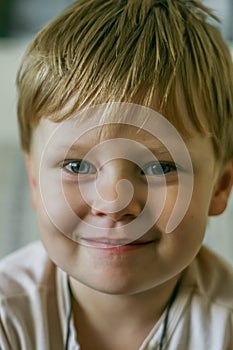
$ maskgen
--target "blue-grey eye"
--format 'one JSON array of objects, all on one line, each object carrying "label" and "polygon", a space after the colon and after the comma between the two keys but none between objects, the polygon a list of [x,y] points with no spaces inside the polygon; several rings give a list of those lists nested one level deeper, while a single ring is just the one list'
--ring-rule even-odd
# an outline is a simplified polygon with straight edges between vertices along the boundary
[{"label": "blue-grey eye", "polygon": [[88,162],[80,160],[76,161],[73,161],[69,163],[65,166],[66,169],[75,174],[83,175],[88,174],[93,174],[96,172],[96,168],[91,164]]},{"label": "blue-grey eye", "polygon": [[149,176],[160,176],[168,174],[177,170],[177,168],[175,164],[163,162],[152,162],[154,163],[150,163],[143,167],[142,170],[143,174]]}]

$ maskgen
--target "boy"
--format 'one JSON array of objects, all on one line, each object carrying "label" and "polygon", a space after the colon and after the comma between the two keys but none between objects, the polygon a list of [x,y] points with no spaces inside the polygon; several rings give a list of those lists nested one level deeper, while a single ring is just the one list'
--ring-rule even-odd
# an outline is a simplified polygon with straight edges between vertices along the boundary
[{"label": "boy", "polygon": [[233,172],[233,72],[230,54],[219,33],[209,22],[212,13],[198,1],[170,0],[159,1],[117,0],[79,0],[39,33],[27,51],[17,78],[19,95],[18,112],[22,147],[24,151],[32,196],[32,202],[37,213],[39,230],[43,244],[35,243],[1,261],[0,288],[1,301],[0,318],[0,349],[57,349],[112,350],[193,349],[229,350],[233,348],[233,269],[201,244],[209,215],[220,215],[225,210],[232,186]]}]

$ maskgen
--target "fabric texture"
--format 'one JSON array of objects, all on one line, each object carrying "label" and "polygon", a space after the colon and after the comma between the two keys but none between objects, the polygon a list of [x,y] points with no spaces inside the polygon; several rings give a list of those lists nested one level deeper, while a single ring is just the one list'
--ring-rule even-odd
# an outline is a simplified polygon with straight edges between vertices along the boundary
[{"label": "fabric texture", "polygon": [[[41,243],[35,242],[3,259],[0,264],[0,350],[64,350],[70,304],[67,280],[67,275],[50,261]],[[179,293],[170,311],[165,349],[174,350],[233,350],[233,271],[231,266],[226,263],[204,246],[195,259],[186,270]],[[140,350],[156,350],[161,337],[165,312],[141,345]],[[69,350],[80,350],[76,337],[73,321],[71,319]]]}]

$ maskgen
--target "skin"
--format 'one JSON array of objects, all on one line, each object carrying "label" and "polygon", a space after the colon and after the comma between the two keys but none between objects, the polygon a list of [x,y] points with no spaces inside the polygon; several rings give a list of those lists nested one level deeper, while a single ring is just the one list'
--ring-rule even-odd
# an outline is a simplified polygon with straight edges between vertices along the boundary
[{"label": "skin", "polygon": [[[100,137],[97,129],[84,133],[79,140],[75,142],[76,149],[69,154],[70,140],[78,131],[72,123],[65,128],[63,136],[50,139],[57,127],[56,123],[42,119],[34,132],[32,145],[30,154],[25,156],[31,190],[33,205],[37,212],[41,238],[50,258],[69,275],[72,291],[75,298],[74,318],[80,344],[84,350],[103,349],[137,349],[152,327],[160,317],[182,272],[192,261],[201,247],[209,215],[217,215],[222,213],[226,207],[232,184],[233,164],[231,160],[221,167],[215,158],[211,140],[198,134],[193,129],[193,136],[185,140],[193,165],[193,175],[188,172],[184,177],[194,176],[194,186],[191,201],[179,225],[169,234],[164,232],[177,198],[179,184],[177,172],[171,165],[171,155],[166,151],[160,152],[161,142],[143,130],[136,132],[134,127],[110,127],[107,133]],[[91,162],[84,164],[84,173],[77,175],[77,160],[83,159],[90,150],[102,143],[116,138],[122,138],[132,141],[136,141],[152,152],[160,162],[167,165],[165,177],[166,195],[164,205],[161,210],[161,202],[164,186],[160,175],[151,173],[151,168],[147,166],[150,162],[142,163],[147,176],[132,162],[123,158],[114,159],[114,144],[103,148],[90,157]],[[124,244],[114,245],[109,239],[108,229],[117,227],[121,238],[127,236],[125,225],[137,219],[145,206],[148,196],[148,190],[152,191],[154,201],[148,209],[148,216],[160,210],[161,214],[152,227],[134,240],[132,238]],[[133,196],[129,199],[123,190],[121,194],[123,208],[117,205],[117,185],[121,179],[127,179],[133,186]],[[80,230],[85,236],[77,243],[70,239],[71,234]],[[95,236],[90,234],[83,222],[95,226]],[[135,158],[139,153],[139,147],[133,150]],[[50,143],[43,154],[48,139]],[[75,217],[79,217],[81,221],[75,221]],[[188,186],[184,180],[182,186]],[[84,191],[85,199],[81,198]]]}]

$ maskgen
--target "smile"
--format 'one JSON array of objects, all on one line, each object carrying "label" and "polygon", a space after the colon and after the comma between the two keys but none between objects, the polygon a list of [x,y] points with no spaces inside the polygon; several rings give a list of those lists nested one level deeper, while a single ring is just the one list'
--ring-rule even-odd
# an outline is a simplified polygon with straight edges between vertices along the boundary
[{"label": "smile", "polygon": [[139,249],[141,249],[145,247],[153,244],[159,240],[157,239],[156,239],[148,241],[138,240],[132,242],[128,242],[130,241],[125,239],[123,240],[117,240],[102,238],[96,238],[94,239],[81,239],[79,243],[88,247],[97,248],[95,249],[100,249],[117,252],[129,251]]}]

